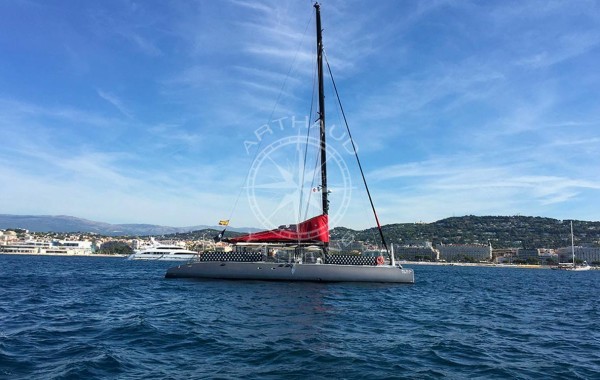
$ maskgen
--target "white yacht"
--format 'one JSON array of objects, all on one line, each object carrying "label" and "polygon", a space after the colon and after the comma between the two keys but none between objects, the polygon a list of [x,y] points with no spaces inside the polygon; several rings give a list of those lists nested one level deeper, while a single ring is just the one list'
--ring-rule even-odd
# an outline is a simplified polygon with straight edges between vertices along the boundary
[{"label": "white yacht", "polygon": [[134,253],[128,256],[128,260],[153,260],[176,261],[187,261],[198,255],[198,252],[187,250],[185,248],[175,245],[155,244],[153,246],[135,251]]},{"label": "white yacht", "polygon": [[575,255],[574,239],[573,228],[573,223],[572,220],[570,224],[571,232],[571,245],[572,259],[572,263],[560,263],[555,267],[551,269],[558,270],[581,271],[587,271],[591,269],[591,268],[585,260],[582,265],[576,264]]}]

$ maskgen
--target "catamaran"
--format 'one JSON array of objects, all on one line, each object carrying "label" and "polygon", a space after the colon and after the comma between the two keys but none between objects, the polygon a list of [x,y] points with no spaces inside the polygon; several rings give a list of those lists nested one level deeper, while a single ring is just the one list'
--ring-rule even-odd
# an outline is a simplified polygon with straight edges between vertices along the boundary
[{"label": "catamaran", "polygon": [[[318,88],[319,97],[318,116],[320,139],[320,175],[321,184],[316,188],[321,194],[321,213],[300,223],[284,226],[274,229],[245,235],[229,239],[232,251],[208,252],[202,253],[187,263],[167,269],[166,278],[200,278],[223,279],[336,282],[369,282],[414,283],[414,270],[404,268],[395,261],[394,254],[388,250],[385,240],[350,132],[348,132],[380,235],[382,243],[389,257],[381,255],[374,257],[346,254],[334,254],[329,248],[329,202],[328,197],[325,110],[323,75],[323,50],[320,5],[315,3]],[[337,96],[337,88],[333,80],[333,86]]]}]

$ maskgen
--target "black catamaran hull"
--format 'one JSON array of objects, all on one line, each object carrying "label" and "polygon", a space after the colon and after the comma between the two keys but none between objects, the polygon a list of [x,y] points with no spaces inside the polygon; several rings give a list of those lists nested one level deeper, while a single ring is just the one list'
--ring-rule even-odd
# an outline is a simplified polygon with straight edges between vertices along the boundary
[{"label": "black catamaran hull", "polygon": [[246,280],[296,281],[331,282],[374,282],[397,283],[414,283],[414,273],[412,269],[405,269],[398,266],[385,265],[377,266],[322,264],[287,264],[263,262],[200,262],[176,266],[168,269],[165,278],[229,279]]}]

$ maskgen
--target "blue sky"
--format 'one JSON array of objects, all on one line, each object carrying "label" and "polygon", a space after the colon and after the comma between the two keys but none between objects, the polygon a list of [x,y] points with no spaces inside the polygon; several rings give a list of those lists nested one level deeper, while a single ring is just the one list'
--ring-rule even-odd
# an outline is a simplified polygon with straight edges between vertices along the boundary
[{"label": "blue sky", "polygon": [[[49,1],[19,0],[0,3],[0,213],[70,215],[114,223],[147,223],[178,226],[209,224],[231,217],[233,226],[257,226],[293,222],[306,212],[291,187],[301,154],[292,143],[288,159],[273,144],[286,138],[306,136],[300,122],[311,112],[314,77],[314,12],[311,1]],[[593,1],[322,1],[324,44],[382,223],[433,221],[457,215],[530,215],[600,221],[600,69],[600,3]],[[341,119],[328,83],[327,122],[334,127],[329,140],[340,161],[331,163],[331,209],[341,211],[332,224],[364,229],[374,225],[353,159],[345,150]],[[255,188],[249,191],[246,179],[256,157],[270,146],[273,152],[250,177]],[[304,202],[317,184],[305,179]],[[313,197],[308,216],[318,212]],[[269,222],[256,216],[257,207]]]}]

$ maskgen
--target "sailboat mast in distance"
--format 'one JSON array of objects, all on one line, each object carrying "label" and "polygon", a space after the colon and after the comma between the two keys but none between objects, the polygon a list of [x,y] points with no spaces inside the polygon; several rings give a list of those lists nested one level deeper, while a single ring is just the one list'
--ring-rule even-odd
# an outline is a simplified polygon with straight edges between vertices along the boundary
[{"label": "sailboat mast in distance", "polygon": [[575,268],[575,260],[574,243],[573,225],[573,221],[570,222],[571,236],[571,248],[572,254],[573,268]]},{"label": "sailboat mast in distance", "polygon": [[316,11],[316,23],[317,45],[317,60],[318,80],[319,102],[320,139],[321,163],[321,181],[322,203],[323,214],[327,216],[329,208],[327,181],[326,158],[326,142],[325,119],[324,83],[323,78],[323,56],[322,33],[320,11],[320,4],[315,2],[314,6]]}]

